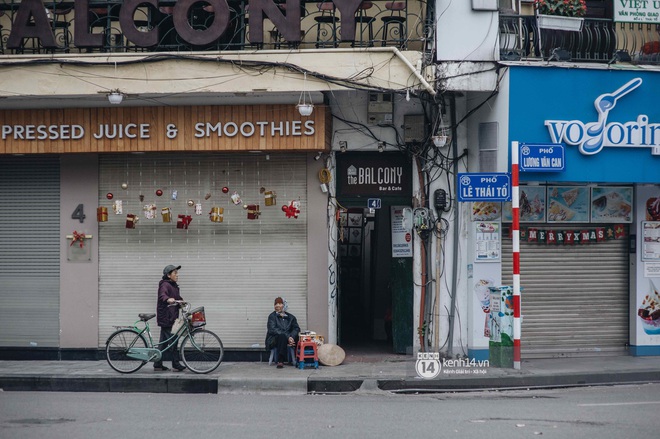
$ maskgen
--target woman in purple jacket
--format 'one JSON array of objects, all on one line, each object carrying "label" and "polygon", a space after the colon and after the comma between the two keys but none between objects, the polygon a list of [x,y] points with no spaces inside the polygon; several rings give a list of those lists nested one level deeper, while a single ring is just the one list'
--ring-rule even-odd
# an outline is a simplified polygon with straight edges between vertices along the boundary
[{"label": "woman in purple jacket", "polygon": [[[159,349],[162,349],[167,346],[166,341],[172,337],[172,327],[179,314],[179,308],[175,306],[169,306],[179,300],[183,300],[180,294],[178,283],[178,271],[182,266],[167,265],[163,271],[163,277],[158,286],[157,315],[157,323],[160,328]],[[178,343],[170,348],[172,355],[172,365],[173,371],[180,372],[186,368],[180,362]],[[166,371],[170,369],[164,366],[161,360],[154,363],[154,370],[159,371]]]}]

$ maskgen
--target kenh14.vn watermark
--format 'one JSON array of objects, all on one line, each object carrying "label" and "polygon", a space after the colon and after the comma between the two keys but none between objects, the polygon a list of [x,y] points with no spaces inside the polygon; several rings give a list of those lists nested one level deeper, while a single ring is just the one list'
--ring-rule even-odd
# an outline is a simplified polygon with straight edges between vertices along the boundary
[{"label": "kenh14.vn watermark", "polygon": [[442,375],[482,375],[486,374],[489,367],[489,360],[478,360],[466,358],[459,358],[455,359],[449,358],[441,358],[440,353],[436,352],[418,352],[415,367],[416,372],[419,377],[425,379],[434,379]]}]

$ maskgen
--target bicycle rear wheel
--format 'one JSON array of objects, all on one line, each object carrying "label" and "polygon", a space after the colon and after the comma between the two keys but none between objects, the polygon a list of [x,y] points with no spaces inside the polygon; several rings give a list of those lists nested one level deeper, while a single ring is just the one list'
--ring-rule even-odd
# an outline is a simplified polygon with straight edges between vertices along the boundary
[{"label": "bicycle rear wheel", "polygon": [[201,374],[210,372],[216,369],[221,363],[224,351],[222,343],[219,337],[214,333],[205,329],[197,329],[184,338],[181,344],[180,350],[181,358],[188,369],[195,373]]},{"label": "bicycle rear wheel", "polygon": [[127,355],[129,348],[147,348],[147,343],[144,337],[139,333],[131,329],[122,329],[111,334],[106,342],[106,358],[111,368],[121,373],[131,373],[140,369],[147,362],[139,359],[132,358]]}]

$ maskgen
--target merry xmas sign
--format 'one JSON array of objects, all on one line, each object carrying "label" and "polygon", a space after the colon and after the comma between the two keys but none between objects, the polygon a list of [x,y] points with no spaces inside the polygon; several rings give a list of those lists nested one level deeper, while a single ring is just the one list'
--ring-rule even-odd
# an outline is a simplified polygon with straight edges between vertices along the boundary
[{"label": "merry xmas sign", "polygon": [[[554,245],[565,245],[588,244],[601,242],[616,239],[621,239],[626,237],[626,229],[622,224],[578,230],[550,230],[534,228],[520,228],[520,241],[524,242]],[[509,237],[511,237],[511,229],[508,230]]]}]

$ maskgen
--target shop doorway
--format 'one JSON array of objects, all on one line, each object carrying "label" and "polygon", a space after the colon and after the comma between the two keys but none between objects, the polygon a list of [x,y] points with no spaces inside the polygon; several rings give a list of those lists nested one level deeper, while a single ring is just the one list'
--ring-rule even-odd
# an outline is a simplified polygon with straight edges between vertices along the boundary
[{"label": "shop doorway", "polygon": [[408,345],[412,343],[412,258],[392,258],[390,206],[383,206],[383,208],[372,210],[360,208],[352,208],[342,214],[339,245],[339,296],[338,335],[339,343],[348,350],[358,350],[363,353],[406,353]]}]

